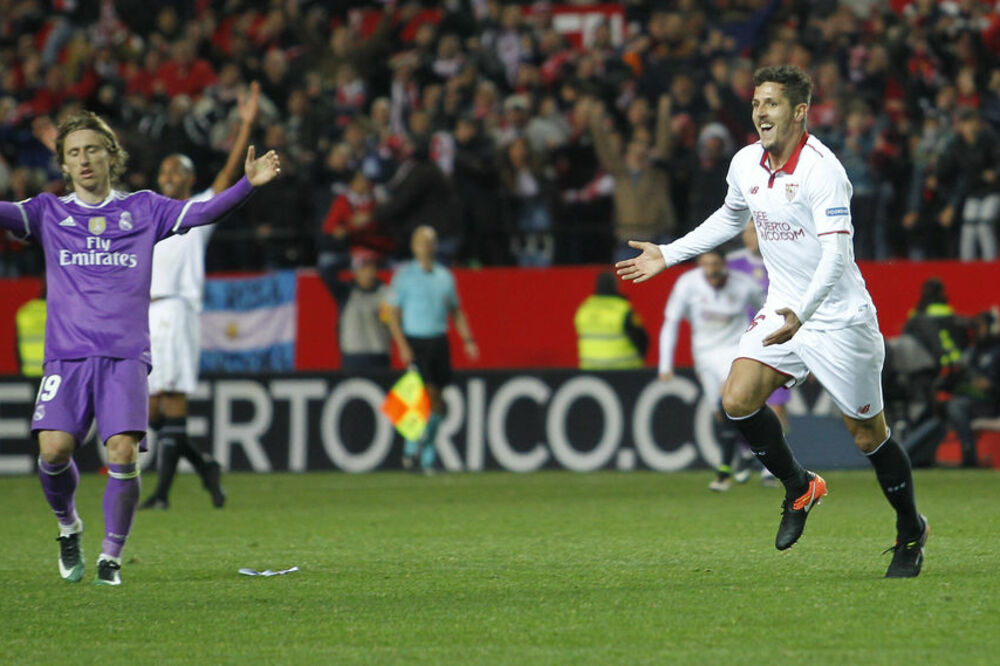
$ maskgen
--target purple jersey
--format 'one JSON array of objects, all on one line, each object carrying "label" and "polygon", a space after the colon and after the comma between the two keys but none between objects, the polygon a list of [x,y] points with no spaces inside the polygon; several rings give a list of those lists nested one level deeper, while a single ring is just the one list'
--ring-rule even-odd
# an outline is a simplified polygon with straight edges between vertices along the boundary
[{"label": "purple jersey", "polygon": [[749,276],[758,283],[765,294],[767,293],[769,282],[767,273],[761,256],[750,253],[747,249],[744,248],[730,253],[726,256],[727,267],[731,270],[743,273]]},{"label": "purple jersey", "polygon": [[74,194],[58,197],[45,193],[16,204],[0,203],[0,226],[41,244],[45,254],[49,313],[46,325],[45,361],[103,357],[139,360],[150,364],[150,345],[148,327],[152,255],[154,244],[176,232],[215,221],[251,193],[253,186],[244,178],[228,190],[207,202],[179,201],[146,190],[130,194],[114,191],[101,203],[94,205],[85,204]]}]

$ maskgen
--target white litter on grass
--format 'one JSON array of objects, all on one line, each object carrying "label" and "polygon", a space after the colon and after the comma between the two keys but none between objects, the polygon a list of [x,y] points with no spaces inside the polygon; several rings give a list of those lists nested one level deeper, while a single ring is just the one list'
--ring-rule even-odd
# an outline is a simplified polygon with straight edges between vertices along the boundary
[{"label": "white litter on grass", "polygon": [[263,576],[267,577],[287,574],[293,572],[299,571],[299,566],[294,566],[284,570],[275,571],[268,569],[261,571],[248,568],[243,568],[239,569],[238,573],[249,576]]}]

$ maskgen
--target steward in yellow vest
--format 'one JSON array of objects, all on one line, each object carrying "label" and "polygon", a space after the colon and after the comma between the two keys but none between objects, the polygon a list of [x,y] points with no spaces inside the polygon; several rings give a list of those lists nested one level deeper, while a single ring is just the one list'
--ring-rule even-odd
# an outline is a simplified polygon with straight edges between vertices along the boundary
[{"label": "steward in yellow vest", "polygon": [[41,377],[43,373],[44,349],[46,317],[47,313],[45,298],[36,298],[27,302],[16,311],[16,327],[18,346],[18,353],[22,375],[29,377]]},{"label": "steward in yellow vest", "polygon": [[578,337],[579,368],[586,370],[615,370],[641,368],[648,343],[648,335],[642,325],[641,320],[633,310],[629,301],[617,292],[615,276],[607,271],[597,276],[595,294],[587,298],[578,309],[573,319]]}]

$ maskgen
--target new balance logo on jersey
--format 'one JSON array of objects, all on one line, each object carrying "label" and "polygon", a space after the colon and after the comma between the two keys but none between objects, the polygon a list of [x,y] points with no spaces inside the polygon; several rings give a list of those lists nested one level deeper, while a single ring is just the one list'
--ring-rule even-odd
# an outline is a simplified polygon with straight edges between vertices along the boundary
[{"label": "new balance logo on jersey", "polygon": [[870,410],[871,406],[870,404],[866,404],[858,409],[859,414],[867,414]]},{"label": "new balance logo on jersey", "polygon": [[71,216],[67,216],[67,217],[60,221],[57,225],[64,227],[76,227],[77,225]]},{"label": "new balance logo on jersey", "polygon": [[759,190],[759,186],[754,185],[750,190],[750,194],[753,195],[757,194]]}]

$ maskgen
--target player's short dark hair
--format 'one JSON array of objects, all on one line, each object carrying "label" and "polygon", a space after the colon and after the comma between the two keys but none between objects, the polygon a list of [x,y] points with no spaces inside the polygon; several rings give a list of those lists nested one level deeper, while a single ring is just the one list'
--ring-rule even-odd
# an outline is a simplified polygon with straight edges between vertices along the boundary
[{"label": "player's short dark hair", "polygon": [[719,257],[724,263],[726,259],[726,255],[721,246],[706,251],[702,253],[702,256],[707,255],[715,255]]},{"label": "player's short dark hair", "polygon": [[[118,140],[114,132],[105,120],[95,113],[88,111],[83,111],[68,118],[60,125],[56,141],[56,154],[60,165],[64,164],[64,145],[66,137],[71,133],[82,130],[93,130],[102,136],[105,148],[111,156],[110,165],[110,175],[112,182],[116,181],[124,174],[127,161],[129,156],[127,152]],[[67,179],[71,180],[67,174]]]},{"label": "player's short dark hair", "polygon": [[778,83],[783,86],[785,96],[790,102],[793,108],[801,104],[810,104],[813,85],[810,76],[797,66],[789,65],[762,67],[754,73],[753,83],[756,88],[766,82]]}]

